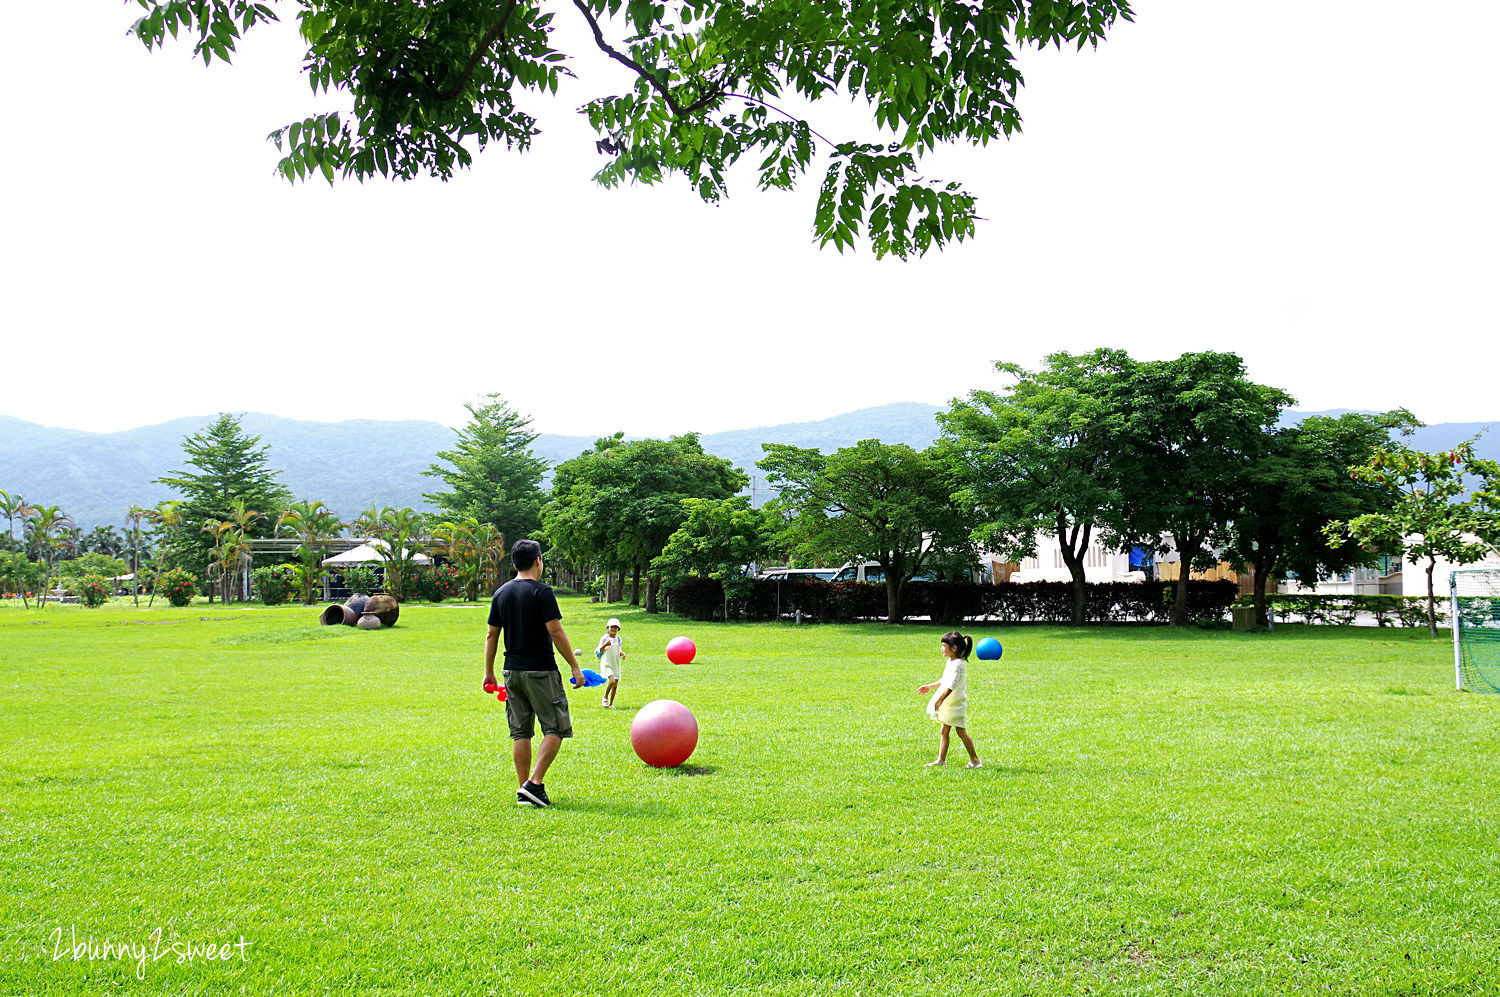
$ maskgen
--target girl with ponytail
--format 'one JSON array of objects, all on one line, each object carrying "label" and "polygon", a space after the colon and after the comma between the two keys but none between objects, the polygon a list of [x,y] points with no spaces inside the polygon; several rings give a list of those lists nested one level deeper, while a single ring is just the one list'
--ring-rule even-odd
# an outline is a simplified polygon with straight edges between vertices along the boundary
[{"label": "girl with ponytail", "polygon": [[919,694],[935,693],[927,708],[928,716],[941,724],[938,757],[927,766],[938,766],[945,764],[950,742],[950,731],[955,729],[969,756],[968,768],[980,768],[981,763],[972,740],[966,728],[966,664],[973,647],[973,638],[951,630],[941,638],[940,647],[945,660],[944,672],[940,680],[917,687]]}]

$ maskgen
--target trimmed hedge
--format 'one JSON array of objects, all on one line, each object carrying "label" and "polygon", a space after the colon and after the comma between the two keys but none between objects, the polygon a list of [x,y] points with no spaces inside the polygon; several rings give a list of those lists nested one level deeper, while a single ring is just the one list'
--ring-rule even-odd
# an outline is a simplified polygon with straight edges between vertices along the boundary
[{"label": "trimmed hedge", "polygon": [[[1072,618],[1073,590],[1070,582],[983,584],[960,582],[908,582],[903,589],[904,617],[929,617],[934,623],[952,624],[985,619],[1009,622],[1068,623]],[[821,622],[847,622],[887,618],[887,596],[884,584],[790,579],[779,582],[757,578],[747,599],[729,601],[730,620],[764,621],[777,618],[779,589],[779,615],[784,618],[801,613],[803,619]],[[1086,618],[1089,623],[1139,623],[1162,624],[1168,622],[1176,582],[1115,582],[1089,585]],[[691,578],[663,590],[671,612],[696,620],[722,620],[724,605],[721,583],[711,579]],[[1238,593],[1238,586],[1228,581],[1190,581],[1189,623],[1209,625],[1223,622]]]},{"label": "trimmed hedge", "polygon": [[[1277,594],[1267,595],[1268,609],[1282,622],[1294,616],[1310,624],[1351,625],[1361,613],[1373,616],[1378,626],[1425,627],[1427,623],[1426,596],[1335,594]],[[1443,625],[1448,615],[1448,600],[1440,595],[1435,606],[1438,623]],[[1248,596],[1243,599],[1248,604]]]}]

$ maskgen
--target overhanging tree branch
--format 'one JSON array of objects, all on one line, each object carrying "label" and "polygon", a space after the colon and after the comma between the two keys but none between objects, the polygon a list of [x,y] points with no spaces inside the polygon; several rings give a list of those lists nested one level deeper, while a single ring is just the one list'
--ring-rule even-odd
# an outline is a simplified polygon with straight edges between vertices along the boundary
[{"label": "overhanging tree branch", "polygon": [[679,104],[666,84],[650,71],[630,57],[611,46],[605,38],[598,22],[583,0],[574,0],[574,4],[581,12],[590,25],[598,48],[612,59],[632,70],[650,85],[661,97],[676,117],[685,117],[724,97],[724,90],[710,87],[708,92],[692,103],[685,106]]}]

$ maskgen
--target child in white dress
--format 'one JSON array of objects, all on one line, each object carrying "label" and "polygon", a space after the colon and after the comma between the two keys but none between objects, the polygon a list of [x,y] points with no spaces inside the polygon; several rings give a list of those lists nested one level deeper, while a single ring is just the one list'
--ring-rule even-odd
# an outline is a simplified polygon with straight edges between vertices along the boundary
[{"label": "child in white dress", "polygon": [[973,647],[973,638],[951,630],[941,638],[940,647],[945,660],[945,669],[940,680],[917,687],[919,694],[935,693],[927,707],[928,716],[941,724],[938,758],[928,766],[940,766],[945,764],[950,744],[950,731],[956,728],[959,738],[967,750],[970,760],[965,768],[978,768],[982,765],[967,729],[966,714],[967,699],[965,674],[968,657]]},{"label": "child in white dress", "polygon": [[607,621],[606,631],[596,648],[595,654],[600,663],[600,672],[605,681],[602,704],[605,708],[612,708],[622,668],[623,650],[623,642],[619,634],[621,627],[619,619],[612,618]]}]

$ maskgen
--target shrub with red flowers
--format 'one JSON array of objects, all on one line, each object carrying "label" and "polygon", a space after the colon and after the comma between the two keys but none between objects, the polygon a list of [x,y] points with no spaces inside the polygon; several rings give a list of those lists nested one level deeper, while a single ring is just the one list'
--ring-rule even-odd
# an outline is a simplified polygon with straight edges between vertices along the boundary
[{"label": "shrub with red flowers", "polygon": [[82,605],[88,608],[96,608],[107,602],[110,597],[112,590],[109,583],[102,575],[91,574],[83,577],[73,586],[73,594],[77,595]]},{"label": "shrub with red flowers", "polygon": [[462,590],[462,581],[456,568],[451,563],[434,567],[420,569],[413,580],[412,586],[416,598],[432,602],[440,602],[458,595]]},{"label": "shrub with red flowers", "polygon": [[184,569],[174,568],[162,573],[158,583],[158,594],[163,596],[175,607],[187,606],[197,593],[197,577]]}]

